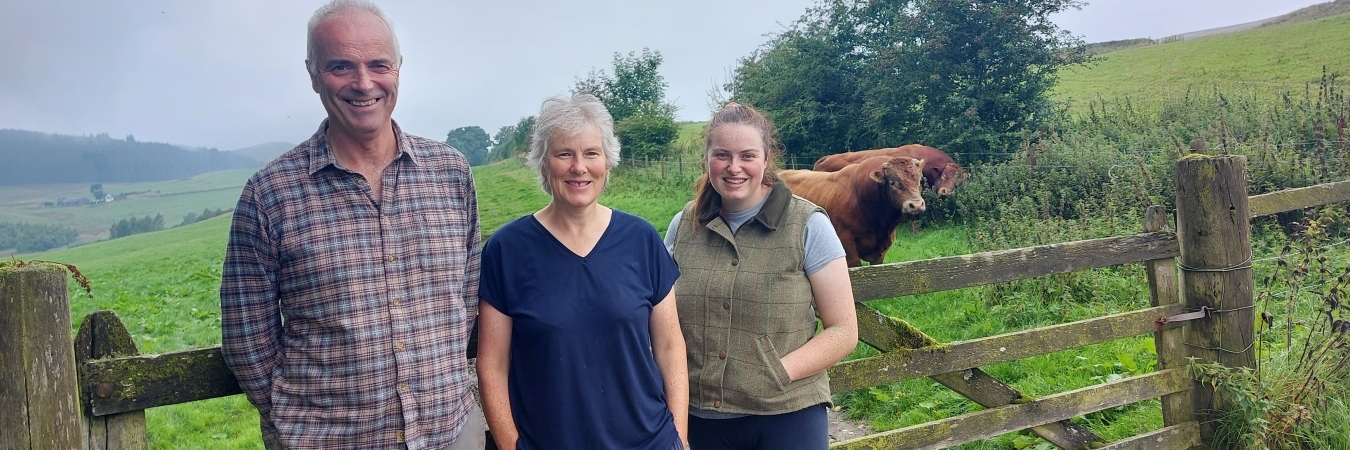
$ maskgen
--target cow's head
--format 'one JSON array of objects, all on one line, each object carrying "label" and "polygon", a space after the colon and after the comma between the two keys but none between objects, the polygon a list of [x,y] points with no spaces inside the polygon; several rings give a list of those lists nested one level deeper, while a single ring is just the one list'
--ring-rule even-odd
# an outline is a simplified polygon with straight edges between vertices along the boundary
[{"label": "cow's head", "polygon": [[959,165],[953,162],[947,164],[942,168],[941,175],[936,184],[936,190],[938,195],[942,197],[952,197],[955,187],[965,181],[971,175]]},{"label": "cow's head", "polygon": [[924,211],[926,207],[921,194],[922,166],[924,160],[907,157],[896,157],[888,160],[869,174],[872,180],[883,185],[892,204],[906,214],[916,214]]}]

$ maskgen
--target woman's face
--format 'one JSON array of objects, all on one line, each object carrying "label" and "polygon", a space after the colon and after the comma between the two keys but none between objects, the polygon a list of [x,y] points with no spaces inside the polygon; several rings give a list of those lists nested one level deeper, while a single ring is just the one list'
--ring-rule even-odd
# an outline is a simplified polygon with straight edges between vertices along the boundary
[{"label": "woman's face", "polygon": [[721,196],[723,207],[728,211],[741,211],[755,205],[767,195],[768,189],[762,184],[767,156],[763,136],[756,128],[747,125],[734,123],[718,126],[711,132],[708,151],[708,168],[709,180],[714,190]]},{"label": "woman's face", "polygon": [[545,157],[545,172],[554,202],[561,205],[579,208],[593,205],[600,195],[606,182],[608,167],[600,133],[596,127],[588,125],[575,135],[567,136],[565,132],[557,132],[550,138]]}]

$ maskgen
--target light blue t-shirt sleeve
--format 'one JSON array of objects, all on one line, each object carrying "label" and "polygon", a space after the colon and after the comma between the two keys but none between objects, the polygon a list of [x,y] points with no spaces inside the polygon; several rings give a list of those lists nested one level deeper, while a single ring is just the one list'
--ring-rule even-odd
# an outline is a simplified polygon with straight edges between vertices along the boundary
[{"label": "light blue t-shirt sleeve", "polygon": [[683,211],[682,210],[674,215],[669,226],[668,227],[664,239],[665,246],[669,253],[673,256],[673,252],[678,226],[682,217]]},{"label": "light blue t-shirt sleeve", "polygon": [[[808,217],[804,239],[804,266],[806,274],[810,276],[822,269],[829,263],[836,259],[845,257],[845,252],[841,242],[830,220],[824,213],[818,211],[813,213]],[[671,247],[671,241],[668,236],[667,247]]]}]

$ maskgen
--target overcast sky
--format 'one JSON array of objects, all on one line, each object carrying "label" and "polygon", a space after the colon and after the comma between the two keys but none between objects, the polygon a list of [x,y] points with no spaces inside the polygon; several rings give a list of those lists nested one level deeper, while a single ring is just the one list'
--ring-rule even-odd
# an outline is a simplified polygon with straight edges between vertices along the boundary
[{"label": "overcast sky", "polygon": [[[0,0],[0,127],[76,135],[106,133],[116,137],[229,150],[272,141],[298,142],[310,137],[325,114],[304,70],[305,23],[321,1],[206,0],[48,1]],[[554,1],[538,0],[414,1],[378,0],[393,21],[405,58],[395,119],[409,132],[442,141],[451,128],[478,124],[490,133],[536,111],[545,97],[567,93],[576,78],[610,66],[613,54],[651,48],[664,54],[662,71],[681,120],[707,120],[707,91],[724,81],[737,62],[801,15],[815,0]],[[1154,38],[1253,21],[1289,12],[1321,0],[1096,0],[1081,9],[1056,16],[1056,23],[1091,42],[1143,37]]]}]

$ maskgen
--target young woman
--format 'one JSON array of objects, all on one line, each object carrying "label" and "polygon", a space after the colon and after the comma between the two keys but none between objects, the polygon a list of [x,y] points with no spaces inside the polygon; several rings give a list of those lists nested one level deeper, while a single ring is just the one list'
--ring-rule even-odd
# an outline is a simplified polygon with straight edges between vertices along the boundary
[{"label": "young woman", "polygon": [[536,123],[528,163],[538,171],[542,187],[553,198],[546,208],[503,225],[484,245],[482,263],[479,349],[477,364],[485,414],[494,439],[500,449],[615,449],[678,450],[684,448],[688,401],[685,353],[672,288],[679,272],[652,225],[642,219],[596,203],[619,156],[619,144],[613,133],[611,116],[595,97],[579,93],[570,99],[556,98],[545,101]]},{"label": "young woman", "polygon": [[[716,113],[706,128],[704,175],[698,181],[696,199],[673,218],[664,241],[682,270],[676,286],[679,319],[686,343],[689,372],[689,437],[693,450],[741,449],[827,449],[828,426],[825,408],[830,401],[829,382],[825,370],[850,353],[857,344],[857,323],[843,248],[823,209],[795,195],[774,175],[775,133],[769,120],[751,107],[730,103]],[[816,334],[818,314],[823,329]]]}]

